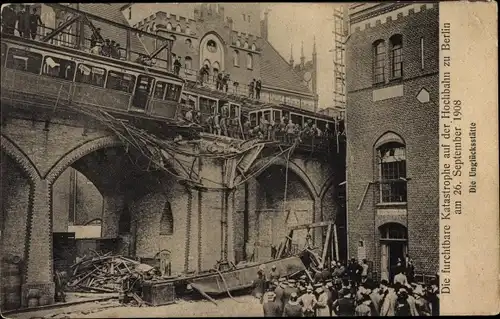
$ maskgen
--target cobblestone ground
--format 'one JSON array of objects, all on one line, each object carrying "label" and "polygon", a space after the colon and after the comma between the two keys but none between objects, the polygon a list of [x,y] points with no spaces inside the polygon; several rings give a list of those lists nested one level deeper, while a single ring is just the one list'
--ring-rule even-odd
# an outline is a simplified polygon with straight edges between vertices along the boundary
[{"label": "cobblestone ground", "polygon": [[217,299],[218,306],[208,301],[202,300],[193,301],[179,300],[174,304],[156,307],[145,307],[123,306],[119,304],[117,300],[113,300],[101,302],[94,302],[48,310],[12,315],[7,317],[18,319],[49,318],[59,319],[66,318],[129,318],[152,317],[248,317],[263,316],[262,307],[258,300],[251,296],[238,296],[233,299],[229,298],[223,298]]}]

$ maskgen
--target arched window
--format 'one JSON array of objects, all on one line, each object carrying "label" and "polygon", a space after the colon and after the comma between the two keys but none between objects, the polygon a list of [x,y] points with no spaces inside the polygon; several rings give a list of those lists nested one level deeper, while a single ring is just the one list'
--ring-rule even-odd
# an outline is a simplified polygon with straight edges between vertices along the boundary
[{"label": "arched window", "polygon": [[373,83],[376,84],[385,82],[384,72],[385,70],[385,53],[386,55],[385,40],[378,40],[373,43]]},{"label": "arched window", "polygon": [[186,27],[185,32],[186,34],[190,35],[191,33],[190,27]]},{"label": "arched window", "polygon": [[171,23],[167,23],[166,28],[168,31],[172,30],[172,24]]},{"label": "arched window", "polygon": [[185,41],[185,45],[186,44],[188,48],[192,48],[192,43],[191,39],[186,39]]},{"label": "arched window", "polygon": [[179,24],[176,26],[176,30],[174,31],[181,33],[182,31],[181,27]]},{"label": "arched window", "polygon": [[254,42],[251,47],[251,50],[256,51],[256,46]]},{"label": "arched window", "polygon": [[160,222],[160,235],[172,235],[174,230],[172,209],[171,208],[170,202],[167,201],[164,206]]},{"label": "arched window", "polygon": [[235,66],[239,66],[239,52],[238,50],[234,50],[233,53],[233,65]]},{"label": "arched window", "polygon": [[236,46],[239,47],[241,46],[241,43],[239,39],[237,40],[236,41]]},{"label": "arched window", "polygon": [[253,69],[253,58],[252,54],[248,53],[247,56],[247,69]]},{"label": "arched window", "polygon": [[247,49],[249,48],[249,46],[248,42],[245,42],[244,44],[244,48]]},{"label": "arched window", "polygon": [[207,58],[205,61],[204,59],[203,65],[207,65],[210,69],[211,67],[211,63]]},{"label": "arched window", "polygon": [[148,32],[149,34],[150,30],[150,26],[148,25],[147,27],[146,25],[145,32]]},{"label": "arched window", "polygon": [[394,35],[390,38],[391,50],[391,78],[398,78],[402,77],[403,73],[403,61],[402,48],[403,42],[402,35],[396,34],[398,35]]},{"label": "arched window", "polygon": [[186,56],[185,59],[184,63],[186,64],[184,65],[186,69],[192,69],[192,58],[188,56]]},{"label": "arched window", "polygon": [[385,203],[406,202],[407,200],[406,158],[406,149],[404,141],[397,135],[394,133],[390,132],[383,135],[378,141],[375,146],[376,150],[378,166],[378,180],[380,184],[380,202]]},{"label": "arched window", "polygon": [[407,240],[407,229],[403,225],[396,223],[388,223],[383,225],[379,227],[381,239],[403,240]]},{"label": "arched window", "polygon": [[155,23],[154,21],[151,25],[151,32],[154,32],[155,30]]}]

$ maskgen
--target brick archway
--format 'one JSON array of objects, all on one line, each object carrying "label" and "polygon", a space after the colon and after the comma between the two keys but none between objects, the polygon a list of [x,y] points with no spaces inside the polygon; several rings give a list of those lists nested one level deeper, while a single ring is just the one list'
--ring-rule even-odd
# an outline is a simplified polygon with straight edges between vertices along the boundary
[{"label": "brick archway", "polygon": [[1,150],[7,155],[12,158],[15,162],[29,178],[30,182],[35,182],[41,179],[41,175],[39,171],[35,165],[27,155],[12,141],[6,136],[2,135],[1,138]]},{"label": "brick archway", "polygon": [[44,177],[51,186],[63,172],[65,170],[72,164],[79,159],[91,153],[100,149],[119,146],[124,144],[114,136],[105,136],[92,140],[85,142],[85,143],[74,148],[63,156],[52,166]]},{"label": "brick archway", "polygon": [[[314,185],[311,180],[301,167],[291,160],[289,162],[288,161],[288,169],[299,177],[306,187],[311,196],[314,201],[319,195]],[[256,178],[266,171],[265,170],[264,167],[269,167],[273,165],[281,166],[285,168],[287,165],[286,160],[280,157],[275,159],[271,162],[266,158],[261,159],[255,162],[254,167],[255,170],[263,170],[259,174],[255,176]]]}]

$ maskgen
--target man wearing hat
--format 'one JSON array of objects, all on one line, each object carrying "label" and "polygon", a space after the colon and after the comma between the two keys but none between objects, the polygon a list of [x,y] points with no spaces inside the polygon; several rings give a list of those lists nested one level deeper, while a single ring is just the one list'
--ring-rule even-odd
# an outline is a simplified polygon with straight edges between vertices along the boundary
[{"label": "man wearing hat", "polygon": [[360,302],[356,308],[355,311],[355,316],[372,316],[372,313],[370,305],[371,304],[371,300],[368,294],[363,293]]},{"label": "man wearing hat", "polygon": [[322,275],[323,267],[321,264],[318,267],[318,271],[314,274],[314,278],[313,279],[315,283],[321,282],[323,279]]},{"label": "man wearing hat", "polygon": [[272,267],[269,275],[269,279],[270,281],[277,280],[280,278],[280,274],[277,270],[277,269],[276,265],[272,265]]},{"label": "man wearing hat", "polygon": [[332,306],[334,311],[337,316],[353,316],[355,312],[355,306],[354,302],[355,301],[350,298],[350,293],[348,290],[342,289],[339,293],[339,299],[335,300]]},{"label": "man wearing hat", "polygon": [[302,306],[302,312],[305,318],[306,317],[313,317],[314,315],[314,310],[317,303],[317,299],[313,293],[313,287],[309,285],[306,289],[306,294],[303,295],[300,299],[300,303]]},{"label": "man wearing hat", "polygon": [[253,285],[254,289],[253,294],[256,298],[260,299],[261,303],[263,302],[263,296],[265,289],[265,284],[266,284],[263,273],[260,269],[257,274],[258,276],[258,278],[253,281]]},{"label": "man wearing hat", "polygon": [[297,301],[298,297],[296,293],[292,293],[290,296],[290,300],[285,305],[283,313],[283,317],[301,317],[302,315],[302,311],[301,306]]},{"label": "man wearing hat", "polygon": [[323,287],[319,287],[316,291],[319,296],[317,300],[316,309],[317,307],[317,316],[320,317],[327,317],[330,315],[330,311],[328,305],[328,296],[324,288]]},{"label": "man wearing hat", "polygon": [[411,313],[410,306],[407,299],[408,299],[408,294],[407,290],[403,287],[397,291],[397,298],[395,304],[395,316],[411,316]]},{"label": "man wearing hat", "polygon": [[274,292],[268,292],[266,295],[266,302],[264,302],[263,307],[264,317],[277,317],[281,316],[282,312],[282,309],[280,304],[276,302],[276,296]]},{"label": "man wearing hat", "polygon": [[423,316],[431,316],[431,312],[429,304],[425,297],[425,293],[423,288],[421,285],[417,285],[414,290],[413,293],[415,300],[415,304],[418,315]]},{"label": "man wearing hat", "polygon": [[393,288],[389,288],[389,283],[385,279],[381,281],[380,285],[380,289],[382,293],[382,298],[380,304],[380,316],[394,316],[395,314],[395,306],[397,298],[396,294]]},{"label": "man wearing hat", "polygon": [[278,284],[278,285],[275,290],[275,300],[278,305],[279,305],[281,313],[280,314],[282,313],[284,305],[284,289],[286,288],[285,281],[287,279],[283,278],[280,278]]},{"label": "man wearing hat", "polygon": [[284,297],[284,304],[286,305],[290,299],[291,294],[294,293],[297,295],[298,295],[298,290],[296,287],[296,281],[293,279],[289,279],[288,282],[287,287],[285,287],[284,292],[283,299]]}]

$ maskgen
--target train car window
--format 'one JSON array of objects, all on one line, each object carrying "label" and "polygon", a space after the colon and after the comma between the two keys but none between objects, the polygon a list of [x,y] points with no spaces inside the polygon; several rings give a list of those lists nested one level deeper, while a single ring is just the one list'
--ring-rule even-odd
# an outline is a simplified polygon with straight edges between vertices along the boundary
[{"label": "train car window", "polygon": [[235,104],[230,104],[230,117],[232,118],[236,117],[240,115],[240,106]]},{"label": "train car window", "polygon": [[275,123],[277,123],[281,122],[281,112],[278,110],[273,110],[273,119]]},{"label": "train car window", "polygon": [[31,52],[15,48],[10,48],[8,51],[7,57],[6,68],[12,69],[38,74],[40,73],[42,62],[43,57],[40,53]]},{"label": "train car window", "polygon": [[3,67],[6,59],[7,51],[7,45],[5,43],[1,43],[1,64]]},{"label": "train car window", "polygon": [[203,114],[210,115],[214,112],[213,111],[216,106],[217,102],[216,100],[208,99],[209,98],[200,97],[199,100],[200,108],[200,112]]},{"label": "train car window", "polygon": [[289,111],[282,110],[281,113],[282,113],[282,117],[285,118],[289,119],[290,116]]},{"label": "train car window", "polygon": [[106,75],[106,71],[105,69],[84,64],[79,64],[76,72],[76,76],[75,81],[81,83],[89,84],[94,86],[103,87],[104,85]]},{"label": "train car window", "polygon": [[269,122],[271,119],[271,111],[264,111],[263,115],[265,119],[265,120]]},{"label": "train car window", "polygon": [[290,114],[292,122],[295,124],[299,124],[301,127],[303,124],[303,117],[299,115],[295,114]]},{"label": "train car window", "polygon": [[154,98],[159,99],[164,99],[167,83],[159,81],[157,81],[156,84],[154,92]]},{"label": "train car window", "polygon": [[41,74],[72,81],[74,76],[76,67],[76,63],[72,61],[55,57],[49,56],[45,56],[44,62]]},{"label": "train car window", "polygon": [[317,127],[322,131],[324,131],[326,127],[326,122],[322,120],[316,120]]},{"label": "train car window", "polygon": [[152,90],[154,82],[154,78],[142,75],[140,75],[138,79],[137,84],[136,90],[138,90],[144,92],[149,95]]},{"label": "train car window", "polygon": [[250,119],[250,123],[252,128],[255,128],[253,127],[257,126],[257,114],[254,112],[250,113],[249,112]]},{"label": "train car window", "polygon": [[133,75],[123,73],[114,71],[109,71],[106,86],[106,88],[121,91],[128,93],[132,93],[135,83],[136,77]]},{"label": "train car window", "polygon": [[310,120],[312,126],[313,125],[315,124],[315,119],[308,117],[304,117],[304,124],[309,123]]},{"label": "train car window", "polygon": [[165,98],[167,100],[178,101],[182,90],[180,89],[182,88],[181,86],[169,83],[167,85],[167,90]]}]

